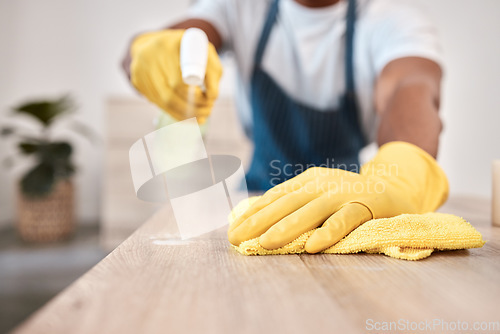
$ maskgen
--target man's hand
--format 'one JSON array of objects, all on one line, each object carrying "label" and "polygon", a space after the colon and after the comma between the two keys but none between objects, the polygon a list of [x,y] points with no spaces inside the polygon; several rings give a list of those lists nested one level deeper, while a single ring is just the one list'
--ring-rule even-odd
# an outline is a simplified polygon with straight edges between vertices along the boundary
[{"label": "man's hand", "polygon": [[422,213],[435,210],[446,201],[448,193],[448,184],[445,174],[430,155],[414,145],[403,142],[391,142],[381,147],[377,156],[363,167],[360,174],[329,168],[312,168],[297,176],[269,190],[236,221],[231,225],[228,233],[229,241],[236,246],[246,240],[258,237],[262,248],[275,249],[283,246],[292,241],[305,232],[321,226],[306,242],[306,251],[313,253],[321,251],[333,245],[361,224],[373,218],[391,217],[404,213]]},{"label": "man's hand", "polygon": [[125,60],[130,63],[130,79],[136,89],[152,102],[175,118],[180,120],[195,116],[200,123],[204,123],[209,114],[218,95],[219,83],[222,73],[222,67],[214,46],[209,43],[208,58],[205,79],[205,92],[198,87],[194,87],[192,91],[183,81],[180,66],[180,45],[184,30],[180,29],[171,29],[147,33],[140,35],[133,40],[130,50],[130,60]]}]

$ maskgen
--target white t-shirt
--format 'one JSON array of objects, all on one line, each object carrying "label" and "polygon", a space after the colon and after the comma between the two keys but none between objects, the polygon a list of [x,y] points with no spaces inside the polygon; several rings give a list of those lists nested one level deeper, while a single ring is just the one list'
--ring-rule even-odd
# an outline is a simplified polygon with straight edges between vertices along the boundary
[{"label": "white t-shirt", "polygon": [[[262,67],[281,87],[293,99],[307,105],[324,110],[339,107],[339,99],[345,89],[344,68],[344,41],[347,4],[345,0],[331,6],[319,8],[311,8],[303,6],[293,0],[280,0],[278,17],[273,27],[262,61]],[[441,64],[441,52],[436,30],[433,24],[423,12],[408,0],[358,0],[356,27],[354,39],[354,66],[356,90],[361,110],[362,129],[370,140],[375,140],[377,116],[374,109],[373,94],[375,81],[386,64],[395,59],[408,56],[415,56],[427,58]],[[264,23],[271,0],[198,0],[190,9],[188,14],[189,18],[200,18],[209,22],[217,29],[223,40],[224,49],[234,52],[238,69],[238,92],[237,107],[244,126],[251,128],[250,83],[255,51]]]}]

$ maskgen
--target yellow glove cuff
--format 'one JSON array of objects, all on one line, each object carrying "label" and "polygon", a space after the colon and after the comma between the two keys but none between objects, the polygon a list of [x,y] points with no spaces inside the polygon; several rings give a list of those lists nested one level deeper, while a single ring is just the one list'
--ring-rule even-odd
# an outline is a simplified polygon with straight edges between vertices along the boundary
[{"label": "yellow glove cuff", "polygon": [[[390,197],[391,202],[379,206],[379,200],[387,201],[387,196],[370,196],[367,201],[363,202],[372,212],[374,218],[380,218],[392,216],[390,212],[398,211],[402,213],[422,213],[435,211],[448,199],[449,185],[446,175],[435,159],[422,149],[410,143],[397,141],[388,143],[380,147],[379,152],[371,161],[361,167],[360,175],[372,176],[374,180],[378,180],[390,190],[394,192]],[[378,187],[374,186],[375,193]]]}]

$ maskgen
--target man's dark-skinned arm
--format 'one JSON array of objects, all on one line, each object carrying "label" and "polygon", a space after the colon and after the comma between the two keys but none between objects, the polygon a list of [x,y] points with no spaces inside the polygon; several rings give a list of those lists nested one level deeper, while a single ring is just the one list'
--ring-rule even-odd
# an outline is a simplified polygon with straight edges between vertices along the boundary
[{"label": "man's dark-skinned arm", "polygon": [[442,128],[442,124],[438,114],[440,98],[440,84],[442,73],[440,66],[436,63],[428,59],[416,57],[407,57],[395,60],[386,65],[376,82],[375,93],[375,104],[376,110],[380,117],[380,124],[378,130],[377,142],[380,146],[391,141],[405,141],[420,147],[434,157],[437,156],[439,137]]}]

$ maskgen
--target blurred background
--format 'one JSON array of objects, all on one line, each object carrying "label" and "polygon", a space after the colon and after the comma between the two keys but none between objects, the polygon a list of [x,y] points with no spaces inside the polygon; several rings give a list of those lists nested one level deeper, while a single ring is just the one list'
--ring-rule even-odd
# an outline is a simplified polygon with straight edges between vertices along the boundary
[{"label": "blurred background", "polygon": [[[156,29],[181,19],[190,0],[167,1],[153,0],[134,1],[58,0],[17,0],[0,2],[0,125],[19,124],[34,131],[40,128],[30,119],[10,117],[12,107],[26,100],[40,98],[57,98],[68,93],[76,100],[77,110],[71,117],[92,130],[97,139],[89,141],[69,130],[64,124],[54,129],[56,136],[70,140],[74,145],[74,161],[78,169],[74,179],[76,229],[73,238],[68,241],[52,243],[29,243],[21,241],[14,227],[18,218],[17,204],[19,197],[17,186],[20,176],[30,164],[29,160],[17,161],[10,171],[0,164],[0,333],[11,328],[100,260],[152,214],[157,207],[135,200],[128,164],[128,149],[135,140],[154,129],[153,122],[159,111],[141,98],[131,88],[120,68],[120,62],[131,36],[142,31]],[[491,160],[500,158],[500,63],[500,20],[500,2],[493,0],[412,0],[425,9],[438,25],[445,55],[445,74],[441,112],[445,126],[438,159],[450,179],[451,196],[466,196],[487,201],[491,192]],[[235,154],[247,162],[251,147],[242,134],[233,105],[234,65],[229,55],[223,58],[225,68],[220,97],[207,131],[207,148],[210,152]],[[0,141],[0,160],[16,154],[12,142],[2,137]]]}]

